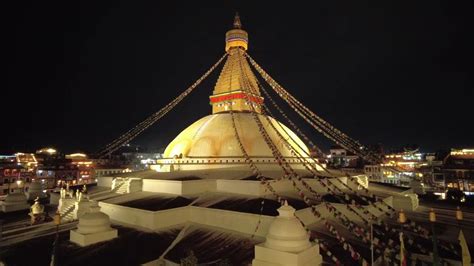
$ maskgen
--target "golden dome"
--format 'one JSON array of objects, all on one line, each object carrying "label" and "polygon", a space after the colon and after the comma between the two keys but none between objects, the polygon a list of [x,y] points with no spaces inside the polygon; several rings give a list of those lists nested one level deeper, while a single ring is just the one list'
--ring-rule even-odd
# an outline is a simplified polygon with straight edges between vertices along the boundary
[{"label": "golden dome", "polygon": [[[175,156],[192,157],[244,157],[235,136],[230,113],[219,113],[204,117],[195,122],[180,133],[166,148],[164,154],[164,158],[170,158]],[[247,112],[234,113],[236,127],[240,138],[246,151],[250,157],[274,157],[271,151],[266,143],[252,114]],[[280,133],[292,146],[297,151],[306,158],[306,154],[302,149],[309,154],[309,151],[305,144],[289,129],[281,123],[270,117],[268,118],[274,126]],[[264,115],[258,114],[259,118],[271,139],[284,157],[294,157],[270,124]]]}]

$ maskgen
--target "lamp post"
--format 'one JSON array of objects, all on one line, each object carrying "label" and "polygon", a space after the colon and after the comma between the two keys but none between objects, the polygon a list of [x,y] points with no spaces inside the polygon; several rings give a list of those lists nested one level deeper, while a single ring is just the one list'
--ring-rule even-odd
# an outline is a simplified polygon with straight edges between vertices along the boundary
[{"label": "lamp post", "polygon": [[2,238],[3,231],[3,218],[0,218],[0,244],[2,241],[3,236]]},{"label": "lamp post", "polygon": [[54,216],[54,223],[56,226],[56,230],[55,239],[53,245],[53,249],[50,266],[56,266],[58,265],[57,260],[57,254],[59,238],[59,226],[61,222],[61,217],[59,211],[60,210],[57,210]]},{"label": "lamp post", "polygon": [[435,229],[436,215],[433,208],[431,208],[429,214],[429,220],[431,224],[432,232],[433,251],[433,266],[440,266],[440,264],[438,255],[437,240],[436,233]]},{"label": "lamp post", "polygon": [[400,224],[400,265],[402,266],[406,266],[405,250],[403,240],[403,233],[404,225],[407,219],[403,209],[400,209],[398,221]]},{"label": "lamp post", "polygon": [[374,265],[374,253],[373,236],[373,224],[374,220],[372,216],[370,219],[370,242],[371,258],[371,265]]},{"label": "lamp post", "polygon": [[462,231],[461,224],[461,220],[463,220],[463,214],[459,206],[458,205],[456,212],[456,217],[457,223],[459,230],[459,235],[458,237],[459,243],[461,247],[461,258],[462,264],[463,266],[467,266],[471,265],[471,258],[468,245],[467,244],[466,240]]},{"label": "lamp post", "polygon": [[463,214],[459,206],[457,206],[456,213],[456,218],[458,226],[460,227],[460,221],[464,220],[463,219]]}]

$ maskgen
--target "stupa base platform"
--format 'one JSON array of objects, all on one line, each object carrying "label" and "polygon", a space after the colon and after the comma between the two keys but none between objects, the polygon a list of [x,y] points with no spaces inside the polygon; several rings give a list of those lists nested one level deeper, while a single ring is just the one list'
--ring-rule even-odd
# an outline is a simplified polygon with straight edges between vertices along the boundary
[{"label": "stupa base platform", "polygon": [[82,247],[101,242],[107,241],[115,238],[118,236],[118,232],[116,229],[112,229],[107,231],[90,234],[82,234],[78,232],[76,231],[78,230],[71,230],[70,233],[70,241]]},{"label": "stupa base platform", "polygon": [[255,246],[255,258],[252,263],[252,266],[284,266],[288,265],[297,266],[316,266],[322,264],[322,257],[319,253],[319,247],[317,244],[308,249],[305,250],[298,253],[280,251],[268,248],[262,243]]},{"label": "stupa base platform", "polygon": [[18,211],[27,210],[30,208],[30,205],[26,203],[18,204],[12,204],[4,203],[0,205],[0,210],[5,213]]}]

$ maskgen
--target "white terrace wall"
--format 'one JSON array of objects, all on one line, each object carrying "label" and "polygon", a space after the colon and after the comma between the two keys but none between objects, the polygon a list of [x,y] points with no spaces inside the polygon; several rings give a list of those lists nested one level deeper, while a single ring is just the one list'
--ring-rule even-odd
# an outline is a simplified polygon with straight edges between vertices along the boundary
[{"label": "white terrace wall", "polygon": [[[378,217],[385,215],[384,212],[382,212],[377,208],[373,206],[369,206],[367,207],[369,212]],[[383,202],[384,202],[390,206],[394,207],[393,206],[393,197],[391,196],[389,196],[385,198],[384,197]],[[386,205],[379,202],[374,203],[379,207],[386,212],[390,211]]]},{"label": "white terrace wall", "polygon": [[143,189],[141,190],[148,192],[167,193],[171,194],[182,195],[183,190],[182,187],[183,182],[179,181],[167,180],[143,179]]},{"label": "white terrace wall", "polygon": [[[267,233],[271,222],[273,221],[274,217],[262,215],[245,213],[216,209],[212,209],[190,206],[154,212],[106,203],[100,201],[101,211],[107,214],[112,220],[153,230],[157,230],[189,222],[231,230],[247,234],[254,234],[264,237]],[[254,232],[260,218],[261,223],[257,232]]]},{"label": "white terrace wall", "polygon": [[147,179],[143,179],[143,191],[150,192],[165,193],[179,195],[188,195],[197,194],[209,191],[216,191],[216,180],[195,180],[187,181],[163,180]]},{"label": "white terrace wall", "polygon": [[[265,237],[271,223],[274,219],[274,217],[270,216],[223,210],[197,207],[193,206],[189,206],[190,214],[190,222],[231,230],[247,234],[252,234],[255,232],[255,235]],[[260,218],[261,222],[257,232],[254,231]]]},{"label": "white terrace wall", "polygon": [[264,186],[260,185],[260,181],[242,180],[216,180],[216,191],[221,192],[226,192],[238,194],[242,194],[255,196],[259,196],[264,195]]},{"label": "white terrace wall", "polygon": [[187,181],[183,182],[182,189],[182,193],[185,195],[190,195],[197,194],[205,192],[212,192],[216,191],[216,181],[214,180],[190,180],[192,181]]},{"label": "white terrace wall", "polygon": [[[283,180],[281,181],[270,181],[271,186],[277,192],[283,192],[294,191],[294,189],[291,181],[287,180]],[[304,181],[315,191],[320,194],[324,194],[328,193],[328,190],[320,184],[319,180],[313,179],[305,179]],[[332,185],[336,186],[343,191],[347,191],[347,188],[341,183],[347,184],[347,177],[339,177],[340,182],[333,178],[332,182],[331,189],[334,189]],[[299,188],[304,189],[302,190],[307,191],[301,182],[297,182]],[[328,181],[324,179],[320,181],[327,185]],[[266,193],[269,194],[269,192]]]},{"label": "white terrace wall", "polygon": [[[359,184],[360,185],[365,188],[368,188],[368,182],[369,184],[368,177],[365,175],[356,175],[358,176],[354,176],[357,180]],[[353,189],[357,189],[358,185],[354,183],[356,182],[347,182],[350,184],[347,184],[353,188]]]},{"label": "white terrace wall", "polygon": [[112,187],[112,183],[113,177],[104,176],[96,178],[98,179],[98,181],[97,186],[108,187]]},{"label": "white terrace wall", "polygon": [[[143,191],[150,192],[165,193],[177,195],[188,195],[197,194],[205,192],[224,192],[256,196],[261,196],[271,194],[271,192],[263,185],[259,181],[245,180],[229,180],[219,179],[197,180],[183,181],[169,180],[143,179]],[[287,180],[276,181],[272,180],[268,180],[271,186],[277,193],[281,193],[293,191],[294,189],[291,181]],[[317,193],[323,194],[327,194],[327,188],[323,187],[317,179],[305,179],[305,182],[309,184]],[[348,183],[346,177],[338,177],[339,181],[333,180],[332,184],[344,191],[348,190],[341,182],[357,189],[358,185],[353,182]],[[297,185],[302,189],[306,190],[302,184]],[[320,180],[325,184],[327,184],[328,180]],[[363,179],[366,176],[357,176]]]},{"label": "white terrace wall", "polygon": [[[134,225],[152,230],[157,230],[189,222],[240,232],[240,233],[251,234],[255,233],[255,235],[265,237],[268,231],[269,226],[275,217],[270,216],[238,212],[216,209],[205,208],[193,206],[189,206],[167,210],[157,211],[156,212],[136,209],[107,203],[100,202],[101,211],[109,215],[111,219],[122,223]],[[294,213],[307,225],[315,223],[319,221],[311,212],[310,208],[305,208]],[[332,204],[351,220],[359,223],[362,222],[361,218],[355,214],[347,210],[345,204]],[[320,205],[316,207],[323,217],[330,219],[335,219],[324,206]],[[257,232],[254,232],[260,218],[261,222]]]},{"label": "white terrace wall", "polygon": [[108,215],[112,221],[113,220],[128,224],[146,228],[153,230],[155,226],[155,221],[154,212],[127,207],[103,202],[99,202],[99,206],[101,207],[101,211]]}]

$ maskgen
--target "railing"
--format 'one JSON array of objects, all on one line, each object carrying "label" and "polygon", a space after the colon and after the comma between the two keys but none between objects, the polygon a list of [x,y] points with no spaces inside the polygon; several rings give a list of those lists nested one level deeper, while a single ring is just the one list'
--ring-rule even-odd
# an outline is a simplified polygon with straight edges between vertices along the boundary
[{"label": "railing", "polygon": [[[248,161],[241,157],[188,157],[186,158],[164,158],[156,160],[156,164],[167,165],[192,165],[201,164],[210,165],[217,164],[215,165],[226,164],[243,164],[248,165]],[[253,157],[252,162],[257,164],[279,163],[274,157]],[[301,164],[300,158],[292,157],[288,157],[284,159],[290,164]],[[313,160],[312,163],[316,163],[316,159],[307,157],[309,158],[304,158],[309,161]]]}]

